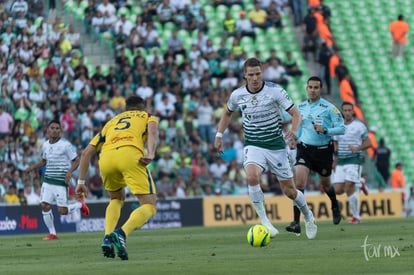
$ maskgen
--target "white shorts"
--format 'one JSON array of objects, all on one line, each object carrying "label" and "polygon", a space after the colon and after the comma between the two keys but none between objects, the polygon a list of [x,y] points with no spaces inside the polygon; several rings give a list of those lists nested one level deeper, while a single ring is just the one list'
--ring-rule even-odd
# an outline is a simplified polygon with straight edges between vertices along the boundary
[{"label": "white shorts", "polygon": [[357,184],[360,183],[361,177],[362,168],[361,165],[355,164],[347,164],[345,165],[337,165],[333,174],[332,181],[333,183],[337,183],[352,182]]},{"label": "white shorts", "polygon": [[41,189],[41,202],[45,202],[49,204],[53,204],[56,201],[57,206],[62,207],[67,207],[68,199],[68,188],[64,186],[54,185],[43,182]]},{"label": "white shorts", "polygon": [[287,147],[288,156],[290,165],[291,165],[292,171],[295,171],[295,167],[296,161],[297,150],[296,148],[292,149],[291,149]]},{"label": "white shorts", "polygon": [[249,164],[253,163],[261,167],[264,171],[268,170],[277,176],[278,180],[283,180],[292,178],[293,176],[292,168],[291,168],[286,149],[276,150],[271,150],[249,145],[249,146],[244,147],[244,162],[243,164],[245,168]]}]

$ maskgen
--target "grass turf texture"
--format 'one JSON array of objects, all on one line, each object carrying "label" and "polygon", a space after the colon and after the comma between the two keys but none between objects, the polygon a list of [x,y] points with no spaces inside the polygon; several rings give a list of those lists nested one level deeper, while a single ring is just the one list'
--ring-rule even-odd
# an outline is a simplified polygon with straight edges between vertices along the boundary
[{"label": "grass turf texture", "polygon": [[[318,222],[318,234],[315,240],[307,240],[304,233],[299,237],[284,231],[285,224],[276,224],[281,233],[267,247],[259,248],[251,247],[246,240],[246,233],[250,226],[204,228],[200,227],[173,229],[141,230],[134,233],[126,240],[130,261],[122,261],[117,257],[113,259],[103,257],[100,247],[103,233],[68,233],[59,235],[60,239],[56,241],[42,241],[43,235],[0,236],[0,256],[1,274],[160,274],[312,274],[413,274],[414,266],[414,219],[385,219],[383,220],[364,220],[360,225],[347,225],[346,221],[336,226],[328,222]],[[362,246],[366,243],[367,260]],[[383,251],[385,245],[387,252]]]}]

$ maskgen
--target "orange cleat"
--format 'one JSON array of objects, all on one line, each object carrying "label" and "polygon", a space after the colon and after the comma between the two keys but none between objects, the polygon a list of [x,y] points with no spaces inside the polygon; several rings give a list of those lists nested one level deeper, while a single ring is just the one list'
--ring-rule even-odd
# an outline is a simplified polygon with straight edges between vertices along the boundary
[{"label": "orange cleat", "polygon": [[55,234],[50,234],[48,235],[42,239],[46,241],[53,240],[57,240],[59,239],[57,235]]}]

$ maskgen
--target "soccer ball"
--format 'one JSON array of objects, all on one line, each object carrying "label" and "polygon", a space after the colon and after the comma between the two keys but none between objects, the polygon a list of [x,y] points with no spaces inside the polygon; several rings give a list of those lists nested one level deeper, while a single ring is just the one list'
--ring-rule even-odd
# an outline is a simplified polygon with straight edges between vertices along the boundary
[{"label": "soccer ball", "polygon": [[249,228],[249,229],[247,233],[247,241],[251,246],[256,247],[262,247],[267,246],[270,242],[270,233],[269,233],[267,228],[263,225],[254,225]]}]

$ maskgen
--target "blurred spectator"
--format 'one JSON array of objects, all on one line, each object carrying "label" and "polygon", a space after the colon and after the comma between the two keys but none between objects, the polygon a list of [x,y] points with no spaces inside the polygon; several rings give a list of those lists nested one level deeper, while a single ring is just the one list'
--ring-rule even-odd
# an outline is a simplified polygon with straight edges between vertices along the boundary
[{"label": "blurred spectator", "polygon": [[73,24],[69,24],[68,26],[68,30],[65,35],[66,38],[70,43],[72,47],[72,49],[77,49],[83,52],[81,40],[81,37],[79,33],[75,32]]},{"label": "blurred spectator", "polygon": [[95,33],[98,34],[106,31],[107,30],[105,26],[103,14],[98,9],[93,16],[91,20],[91,24]]},{"label": "blurred spectator", "polygon": [[12,16],[16,17],[17,16],[19,12],[23,12],[24,15],[26,15],[29,10],[29,8],[28,3],[24,0],[17,0],[13,2],[10,8],[10,12]]},{"label": "blurred spectator", "polygon": [[325,85],[327,90],[327,94],[330,94],[331,90],[331,77],[329,73],[329,64],[332,53],[331,49],[328,48],[326,43],[324,42],[320,44],[320,47],[318,55],[319,71],[319,77],[323,80],[321,81],[325,81]]},{"label": "blurred spectator", "polygon": [[212,125],[213,119],[214,108],[211,106],[207,97],[203,97],[201,101],[201,103],[196,109],[197,118],[199,135],[203,141],[207,143],[211,143],[213,140],[213,123]]},{"label": "blurred spectator", "polygon": [[324,0],[318,0],[320,1],[319,8],[322,14],[324,19],[328,22],[328,26],[329,25],[329,21],[331,16],[331,10],[329,6],[324,3]]},{"label": "blurred spectator", "polygon": [[11,184],[8,187],[6,194],[4,195],[4,199],[5,203],[10,204],[16,204],[20,203],[20,200],[18,196],[17,195],[17,190],[15,185]]},{"label": "blurred spectator", "polygon": [[266,28],[268,27],[267,14],[267,12],[263,9],[261,7],[260,1],[256,1],[258,2],[255,2],[255,6],[253,10],[249,12],[249,18],[253,26],[253,27]]},{"label": "blurred spectator", "polygon": [[104,15],[106,11],[109,15],[116,15],[116,9],[114,5],[108,0],[102,0],[100,4],[97,7],[97,11],[100,11]]},{"label": "blurred spectator", "polygon": [[105,102],[101,102],[101,104],[99,108],[94,112],[94,118],[102,125],[104,125],[108,120],[109,119],[113,117],[115,113],[109,108],[108,109],[108,104]]},{"label": "blurred spectator", "polygon": [[276,58],[278,59],[272,59],[271,58],[270,63],[266,64],[265,68],[263,71],[263,80],[268,81],[272,81],[276,83],[281,85],[286,88],[289,82],[288,78],[286,76],[286,72],[285,68],[281,65],[280,60],[280,59]]},{"label": "blurred spectator", "polygon": [[104,197],[104,191],[102,177],[101,178],[99,167],[98,160],[96,157],[94,160],[95,173],[89,178],[88,185],[89,191],[92,196],[97,199]]},{"label": "blurred spectator", "polygon": [[374,154],[375,163],[378,170],[382,176],[385,182],[388,183],[388,182],[390,175],[390,164],[391,150],[387,147],[386,147],[384,138],[379,139],[379,144]]},{"label": "blurred spectator", "polygon": [[10,135],[11,133],[12,128],[13,124],[14,121],[12,117],[8,112],[4,111],[2,104],[0,104],[0,138],[1,140]]},{"label": "blurred spectator", "polygon": [[20,205],[23,206],[27,206],[28,204],[27,198],[26,197],[24,193],[24,189],[23,188],[19,188],[17,191],[17,196],[19,200]]},{"label": "blurred spectator", "polygon": [[400,57],[404,55],[407,42],[407,35],[409,31],[409,27],[408,23],[404,21],[404,17],[401,13],[398,17],[398,19],[390,23],[389,28],[392,38],[393,45],[392,50],[392,56],[395,57]]},{"label": "blurred spectator", "polygon": [[314,14],[316,9],[312,8],[308,8],[308,12],[306,16],[304,17],[302,27],[303,37],[304,39],[302,49],[306,59],[309,52],[313,54],[314,58],[315,61],[316,59],[317,43],[318,33],[317,24],[317,20]]},{"label": "blurred spectator", "polygon": [[301,3],[304,1],[300,0],[293,0],[291,1],[292,7],[293,17],[295,26],[300,26],[302,22],[303,18],[303,9],[304,5]]},{"label": "blurred spectator", "polygon": [[34,191],[32,186],[29,182],[29,184],[26,184],[24,188],[24,194],[27,200],[27,204],[30,205],[40,205],[40,196],[35,192]]},{"label": "blurred spectator", "polygon": [[396,163],[395,167],[392,173],[391,180],[391,187],[394,189],[400,190],[405,188],[406,187],[404,174],[403,173],[403,167],[402,163],[398,162],[399,163]]},{"label": "blurred spectator", "polygon": [[291,52],[287,52],[285,62],[284,60],[283,65],[286,71],[286,74],[289,76],[294,76],[292,77],[300,76],[303,74],[302,69],[301,71],[297,62],[293,57]]},{"label": "blurred spectator", "polygon": [[278,6],[276,2],[271,2],[270,4],[265,10],[267,14],[267,25],[270,27],[283,28],[282,18],[281,17],[280,12],[282,12],[283,11],[285,7],[285,3],[282,3],[282,6]]},{"label": "blurred spectator", "polygon": [[129,36],[131,32],[134,27],[134,26],[131,21],[127,20],[126,15],[124,12],[122,15],[121,13],[120,19],[116,21],[114,28],[115,32],[118,32],[119,28],[119,26],[122,26],[122,30],[124,34],[128,37]]},{"label": "blurred spectator", "polygon": [[84,10],[84,15],[83,26],[85,30],[85,33],[88,34],[90,33],[92,24],[92,20],[95,14],[96,10],[96,6],[94,2],[94,0],[88,0],[88,4],[86,8]]},{"label": "blurred spectator", "polygon": [[143,45],[146,49],[154,47],[160,47],[159,38],[159,36],[157,30],[154,28],[153,23],[149,22],[149,24],[148,22],[145,29],[142,33],[143,41],[144,39]]},{"label": "blurred spectator", "polygon": [[397,162],[391,176],[391,188],[397,191],[401,192],[401,196],[402,204],[404,207],[405,199],[405,190],[404,190],[406,186],[405,177],[403,173],[403,167],[402,163],[398,162]]},{"label": "blurred spectator", "polygon": [[171,6],[170,0],[163,0],[161,1],[163,2],[158,5],[156,10],[158,18],[161,24],[163,25],[168,22],[173,22],[174,14],[176,13],[176,9],[172,4]]},{"label": "blurred spectator", "polygon": [[236,21],[232,16],[230,11],[226,11],[225,18],[223,22],[223,26],[224,32],[225,37],[231,36],[235,36],[236,34],[237,29],[236,28]]}]

